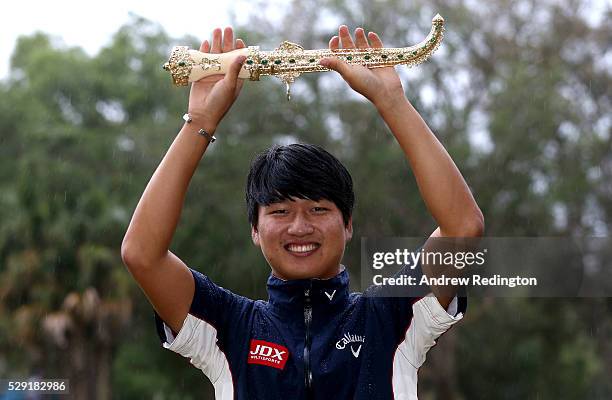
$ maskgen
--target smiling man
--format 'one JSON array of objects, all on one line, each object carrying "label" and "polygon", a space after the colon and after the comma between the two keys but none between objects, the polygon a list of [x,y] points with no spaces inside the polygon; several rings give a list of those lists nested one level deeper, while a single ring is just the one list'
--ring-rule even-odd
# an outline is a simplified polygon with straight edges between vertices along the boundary
[{"label": "smiling man", "polygon": [[[191,269],[169,250],[191,177],[213,137],[215,129],[240,92],[242,83],[237,77],[245,58],[239,57],[225,76],[210,76],[192,84],[186,122],[148,184],[137,207],[122,244],[122,259],[154,307],[157,327],[163,346],[188,358],[213,382],[217,399],[417,399],[417,371],[439,336],[462,318],[466,305],[465,299],[456,297],[453,291],[433,289],[435,293],[424,297],[371,297],[349,292],[349,276],[341,262],[347,242],[352,238],[353,183],[349,173],[336,158],[320,147],[304,144],[272,147],[254,158],[245,190],[253,243],[259,246],[272,271],[267,283],[269,301],[251,300],[220,287],[200,272]],[[373,103],[402,148],[414,172],[421,195],[438,226],[425,245],[426,250],[437,237],[472,237],[481,235],[484,228],[483,216],[454,162],[406,98],[399,78],[393,67],[374,70],[346,64],[336,58],[320,61],[324,65],[339,72],[349,85]],[[383,47],[378,35],[357,29],[354,42],[346,26],[339,27],[339,35],[330,39],[330,48]],[[218,54],[246,46],[240,39],[234,41],[232,28],[214,30],[211,45],[205,40],[199,50]],[[434,275],[425,264],[422,272]]]}]

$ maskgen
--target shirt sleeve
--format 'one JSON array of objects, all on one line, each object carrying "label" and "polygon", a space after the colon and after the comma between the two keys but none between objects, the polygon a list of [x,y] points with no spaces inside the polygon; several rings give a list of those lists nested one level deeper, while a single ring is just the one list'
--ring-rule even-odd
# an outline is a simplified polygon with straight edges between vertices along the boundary
[{"label": "shirt sleeve", "polygon": [[228,349],[237,344],[235,340],[243,335],[230,335],[230,327],[233,332],[246,330],[253,304],[252,300],[235,294],[215,284],[206,276],[197,271],[190,269],[195,281],[195,287],[194,296],[188,313],[179,332],[175,335],[166,323],[154,312],[157,331],[163,347],[190,359],[191,364],[203,371],[213,384],[223,375],[230,373],[227,357]]},{"label": "shirt sleeve", "polygon": [[392,385],[396,398],[417,399],[417,392],[418,370],[425,361],[427,352],[435,345],[439,337],[462,318],[467,304],[464,297],[455,297],[447,311],[442,307],[435,296],[431,294],[415,301],[412,306],[411,319],[400,342],[397,346],[393,361]]},{"label": "shirt sleeve", "polygon": [[467,301],[465,297],[455,297],[447,310],[442,307],[434,295],[430,294],[415,302],[412,307],[412,319],[405,333],[403,340],[398,347],[398,351],[402,353],[415,368],[419,368],[424,362],[426,358],[426,354],[437,342],[440,336],[456,323],[462,319],[467,307]]}]

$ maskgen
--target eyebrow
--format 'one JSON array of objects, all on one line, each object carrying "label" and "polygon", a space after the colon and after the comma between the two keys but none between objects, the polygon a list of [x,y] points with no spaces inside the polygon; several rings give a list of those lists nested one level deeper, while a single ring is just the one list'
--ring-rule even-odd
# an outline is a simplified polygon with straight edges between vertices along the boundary
[{"label": "eyebrow", "polygon": [[[260,205],[263,207],[270,207],[276,205],[284,205],[284,204],[288,205],[296,202],[290,199],[278,199],[280,200],[275,200],[270,202],[270,204],[266,205]],[[319,204],[328,203],[333,204],[335,203],[331,200],[325,198],[321,198],[317,200],[305,198],[295,198],[301,200],[309,201],[313,203]]]},{"label": "eyebrow", "polygon": [[271,202],[266,206],[272,206],[282,204],[288,203],[290,201],[288,200],[276,200]]}]

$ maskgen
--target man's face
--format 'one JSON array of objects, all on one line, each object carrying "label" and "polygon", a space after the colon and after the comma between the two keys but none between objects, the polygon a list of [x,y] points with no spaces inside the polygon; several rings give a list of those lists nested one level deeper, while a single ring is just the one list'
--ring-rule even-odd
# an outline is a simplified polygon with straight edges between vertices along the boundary
[{"label": "man's face", "polygon": [[311,278],[319,278],[324,279],[334,277],[339,271],[339,266],[344,252],[345,246],[352,236],[352,220],[345,226],[341,212],[333,202],[323,199],[316,201],[306,199],[292,198],[293,199],[258,207],[258,228],[252,228],[252,238],[254,243],[261,248],[263,254],[272,269],[274,275],[284,280]]}]

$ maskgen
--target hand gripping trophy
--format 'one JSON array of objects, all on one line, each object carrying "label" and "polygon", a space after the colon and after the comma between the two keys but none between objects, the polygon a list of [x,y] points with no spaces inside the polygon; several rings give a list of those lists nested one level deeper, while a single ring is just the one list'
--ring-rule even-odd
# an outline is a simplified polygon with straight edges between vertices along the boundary
[{"label": "hand gripping trophy", "polygon": [[162,67],[171,73],[174,84],[178,86],[185,86],[190,82],[197,81],[207,76],[217,74],[225,74],[234,59],[239,56],[247,56],[238,78],[256,81],[263,75],[270,75],[277,76],[287,86],[287,99],[290,100],[290,86],[301,73],[330,71],[319,63],[320,59],[333,56],[338,57],[347,63],[361,65],[371,68],[378,68],[399,65],[414,66],[426,61],[440,45],[444,34],[444,20],[438,13],[432,20],[432,27],[430,32],[424,40],[413,46],[401,48],[373,48],[361,49],[357,48],[329,50],[330,49],[305,50],[299,45],[285,40],[279,47],[272,51],[260,51],[257,45],[220,54],[205,53],[182,46],[174,46],[169,59]]}]

